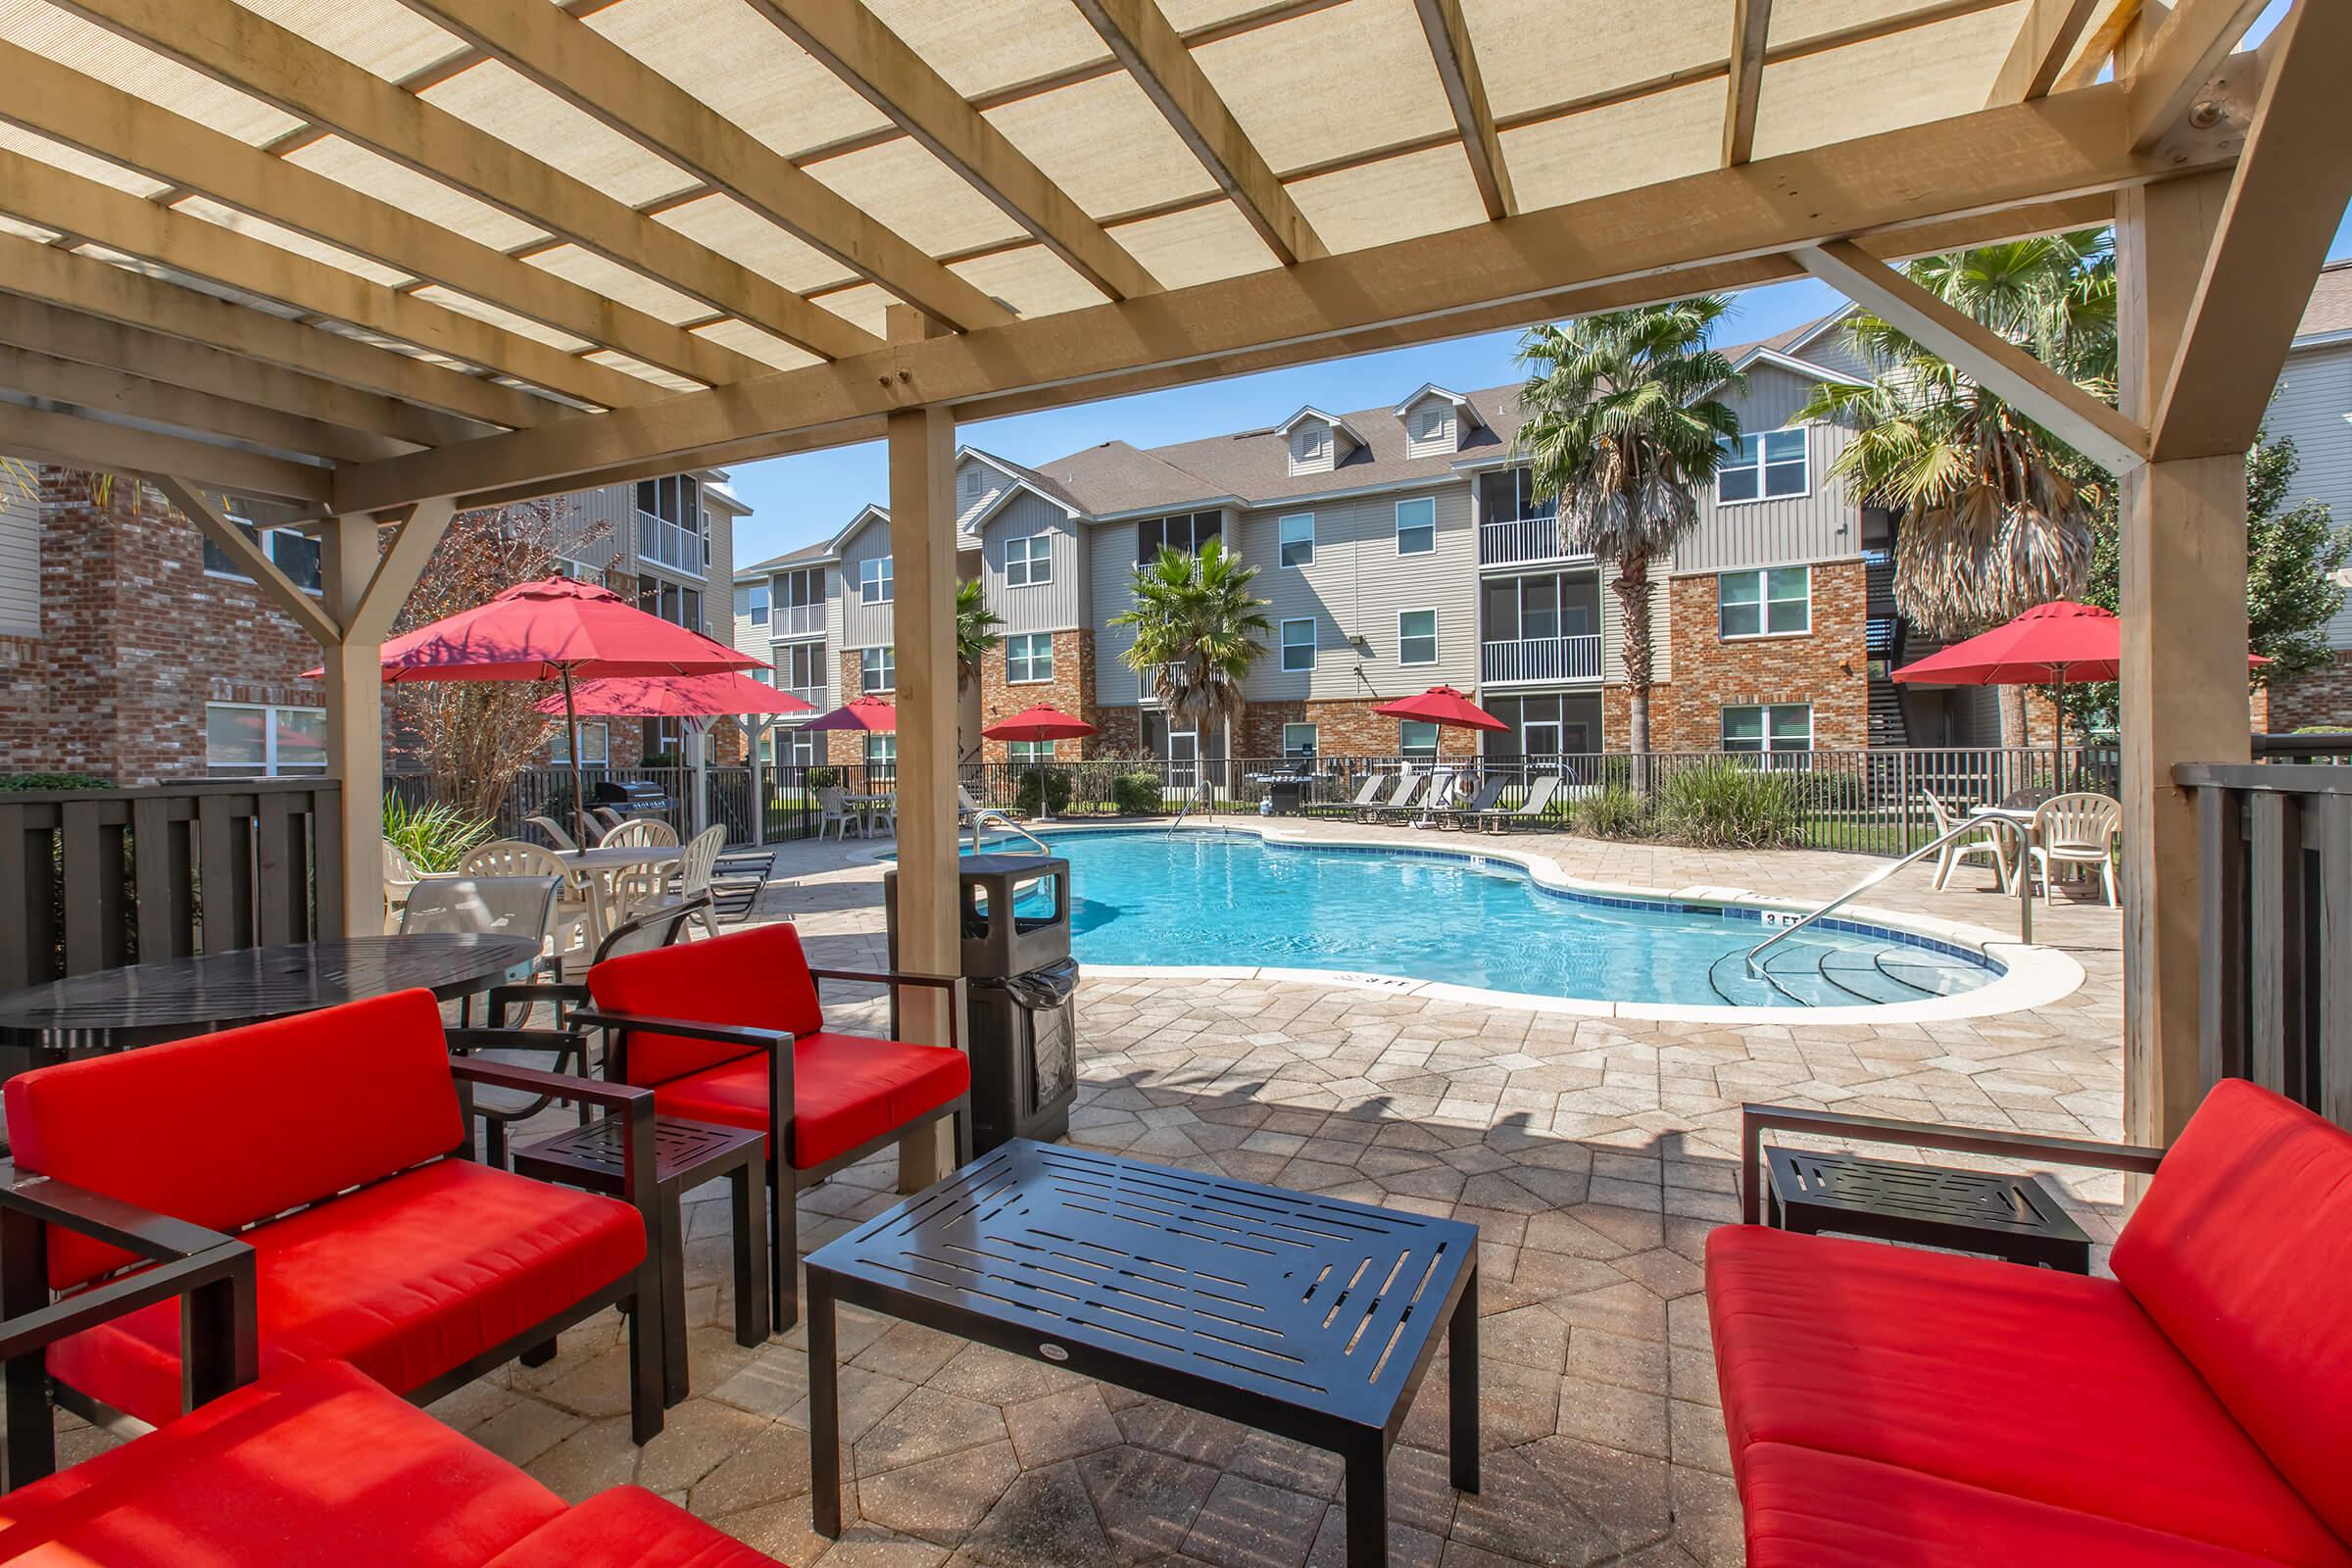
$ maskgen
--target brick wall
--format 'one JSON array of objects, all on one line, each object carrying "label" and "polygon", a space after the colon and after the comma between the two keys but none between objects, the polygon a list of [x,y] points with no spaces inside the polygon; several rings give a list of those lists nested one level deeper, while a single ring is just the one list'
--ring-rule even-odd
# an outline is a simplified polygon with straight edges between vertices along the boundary
[{"label": "brick wall", "polygon": [[1088,741],[1089,756],[1132,757],[1142,754],[1140,721],[1141,710],[1134,707],[1107,707],[1094,709],[1083,715],[1098,726],[1099,733]]},{"label": "brick wall", "polygon": [[[1096,688],[1094,633],[1086,628],[1052,632],[1053,678],[1046,682],[1012,684],[1007,681],[1005,651],[1000,646],[980,662],[979,715],[981,730],[1031,707],[1044,706],[1101,724],[1092,712]],[[1008,743],[980,737],[980,760],[987,763],[1008,760]],[[1091,737],[1074,748],[1067,743],[1056,755],[1094,755],[1099,737]]]},{"label": "brick wall", "polygon": [[[1868,744],[1868,681],[1864,640],[1867,610],[1865,569],[1859,562],[1815,563],[1811,568],[1811,632],[1802,635],[1726,640],[1721,633],[1714,574],[1676,577],[1670,582],[1673,682],[1652,692],[1651,742],[1658,751],[1712,751],[1720,746],[1722,709],[1752,704],[1809,703],[1813,710],[1813,744],[1818,750],[1860,748]],[[1626,743],[1613,715],[1625,700],[1604,691],[1604,727],[1611,750]]]},{"label": "brick wall", "polygon": [[2352,726],[2352,650],[2337,652],[2335,664],[2268,690],[2268,728],[2274,732],[2286,732],[2312,725]]}]

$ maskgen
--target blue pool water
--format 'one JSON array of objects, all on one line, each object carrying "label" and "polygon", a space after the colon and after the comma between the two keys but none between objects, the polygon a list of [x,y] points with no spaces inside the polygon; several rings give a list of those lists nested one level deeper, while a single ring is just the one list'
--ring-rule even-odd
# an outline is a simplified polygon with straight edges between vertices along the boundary
[{"label": "blue pool water", "polygon": [[1857,1005],[1918,1000],[1984,985],[1998,972],[1981,956],[1930,939],[1836,920],[1809,927],[1768,955],[1769,982],[1747,977],[1741,956],[1770,930],[1754,913],[1545,889],[1517,864],[1469,853],[1275,844],[1246,832],[1141,830],[1055,833],[1051,846],[1071,864],[1073,951],[1082,963],[1174,966],[1268,966],[1360,972],[1550,997],[1714,1005]]}]

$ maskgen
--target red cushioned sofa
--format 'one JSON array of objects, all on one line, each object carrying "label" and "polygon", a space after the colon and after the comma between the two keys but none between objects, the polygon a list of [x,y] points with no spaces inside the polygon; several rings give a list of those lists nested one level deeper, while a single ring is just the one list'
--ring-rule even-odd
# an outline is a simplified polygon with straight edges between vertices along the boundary
[{"label": "red cushioned sofa", "polygon": [[[914,973],[811,969],[795,926],[779,923],[604,960],[585,976],[595,1006],[571,1013],[571,1026],[607,1029],[606,1076],[653,1090],[660,1115],[768,1132],[772,1289],[777,1328],[790,1329],[798,1317],[796,1193],[920,1128],[953,1117],[958,1163],[970,1158],[969,1062],[960,1046],[966,1007],[962,979]],[[902,986],[947,991],[949,1045],[936,1047],[827,1030],[817,983],[825,979],[889,985],[894,1002]]]},{"label": "red cushioned sofa", "polygon": [[[158,1426],[239,1384],[306,1361],[342,1360],[421,1404],[526,1351],[543,1352],[560,1330],[612,1303],[630,1306],[634,1433],[641,1443],[662,1430],[660,1289],[648,1253],[653,1184],[653,1098],[642,1091],[495,1062],[453,1059],[450,1050],[524,1042],[520,1031],[445,1031],[432,995],[417,990],[160,1046],[37,1069],[9,1080],[4,1099],[17,1165],[0,1196],[0,1310],[12,1324],[74,1325],[41,1341],[59,1401],[109,1423],[121,1415]],[[471,1160],[468,1097],[475,1083],[585,1101],[623,1114],[633,1198],[619,1201],[519,1177]],[[19,1335],[7,1368],[9,1483],[45,1473],[49,1420],[28,1418],[41,1397],[40,1364]]]},{"label": "red cushioned sofa", "polygon": [[1984,1568],[1987,1564],[2205,1568],[2352,1568],[2352,1135],[2251,1084],[2228,1080],[2215,1088],[2173,1147],[2164,1152],[1750,1106],[1748,1195],[1753,1203],[1755,1139],[1764,1125],[2154,1173],[2112,1252],[2113,1278],[2091,1278],[1944,1253],[1740,1225],[1709,1237],[1705,1288],[1731,1453],[1744,1507],[1750,1568]]},{"label": "red cushioned sofa", "polygon": [[399,1398],[346,1363],[328,1360],[298,1365],[226,1395],[150,1434],[0,1498],[0,1559],[19,1568],[777,1568],[773,1561],[640,1488],[619,1486],[571,1506],[518,1469]]}]

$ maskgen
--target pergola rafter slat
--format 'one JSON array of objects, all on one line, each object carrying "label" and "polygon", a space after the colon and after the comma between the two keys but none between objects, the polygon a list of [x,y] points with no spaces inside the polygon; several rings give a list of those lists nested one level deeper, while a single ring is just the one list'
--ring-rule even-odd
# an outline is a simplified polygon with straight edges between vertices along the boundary
[{"label": "pergola rafter slat", "polygon": [[2266,0],[2180,0],[2159,27],[2126,79],[2132,94],[2131,135],[2133,147],[2144,149],[2156,144],[2188,115],[2198,94],[2263,9]]},{"label": "pergola rafter slat", "polygon": [[1468,28],[1458,0],[1416,0],[1416,7],[1471,170],[1489,220],[1510,217],[1519,209]]},{"label": "pergola rafter slat", "polygon": [[2045,95],[2053,89],[2068,59],[2102,0],[2030,0],[2009,53],[1985,101],[1988,108]]},{"label": "pergola rafter slat", "polygon": [[1734,0],[1731,51],[1727,67],[1728,85],[1723,136],[1722,165],[1731,168],[1748,162],[1753,154],[1756,122],[1770,31],[1771,0]]}]

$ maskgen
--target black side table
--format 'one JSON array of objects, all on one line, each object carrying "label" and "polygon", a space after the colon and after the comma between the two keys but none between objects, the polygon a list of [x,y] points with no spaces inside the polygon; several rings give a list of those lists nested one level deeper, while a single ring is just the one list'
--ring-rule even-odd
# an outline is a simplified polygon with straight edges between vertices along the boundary
[{"label": "black side table", "polygon": [[1992,1255],[2011,1261],[2087,1275],[2090,1239],[2065,1212],[2051,1189],[2037,1178],[1772,1148],[1767,1150],[1766,1224],[1807,1234],[1838,1233]]},{"label": "black side table", "polygon": [[[765,1137],[762,1133],[658,1116],[656,1123],[656,1171],[662,1233],[648,1242],[657,1249],[664,1298],[664,1404],[673,1406],[688,1396],[689,1377],[684,1307],[682,1195],[724,1174],[731,1189],[736,1339],[744,1347],[763,1344],[771,1331],[763,1170]],[[513,1152],[515,1174],[620,1197],[624,1178],[622,1127],[617,1118],[603,1118]]]}]

